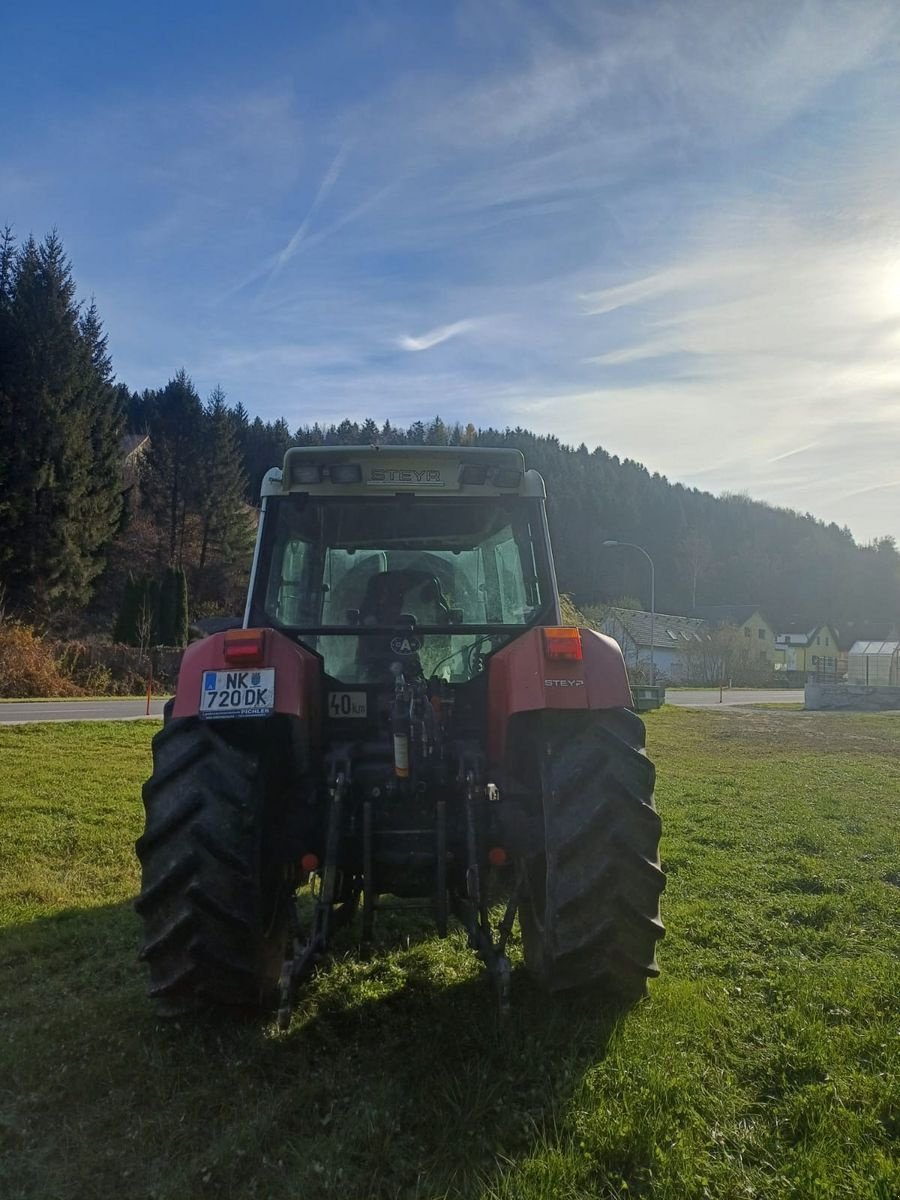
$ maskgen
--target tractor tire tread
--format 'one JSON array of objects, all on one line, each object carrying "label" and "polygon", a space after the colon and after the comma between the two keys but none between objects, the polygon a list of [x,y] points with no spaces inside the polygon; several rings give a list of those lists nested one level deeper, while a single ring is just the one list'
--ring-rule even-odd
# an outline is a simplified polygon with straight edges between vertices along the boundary
[{"label": "tractor tire tread", "polygon": [[224,921],[229,923],[237,929],[243,930],[247,936],[253,936],[253,926],[246,916],[237,909],[220,901],[214,896],[207,892],[197,883],[192,883],[187,890],[188,896],[194,901],[197,906]]},{"label": "tractor tire tread", "polygon": [[[176,756],[160,766],[143,786],[142,793],[145,803],[151,798],[154,793],[165,787],[170,780],[181,775],[209,752],[209,746],[205,738],[198,737]],[[159,750],[180,731],[180,727],[171,722],[154,737],[154,749]],[[165,742],[157,741],[165,735]]]},{"label": "tractor tire tread", "polygon": [[140,837],[136,843],[136,849],[139,855],[144,854],[156,845],[170,836],[180,826],[187,823],[202,807],[202,798],[196,794],[187,798],[183,805],[173,810],[160,819]]},{"label": "tractor tire tread", "polygon": [[157,1001],[160,1016],[177,1016],[196,1009],[227,1005],[254,1006],[264,1003],[275,990],[286,944],[290,892],[276,883],[265,862],[265,777],[259,769],[259,755],[242,732],[236,732],[243,745],[197,718],[171,719],[153,740],[154,772],[144,789],[147,828],[135,845],[142,869],[142,889],[134,905],[144,924],[144,938],[140,956],[149,969],[149,995]]},{"label": "tractor tire tread", "polygon": [[550,752],[543,770],[544,852],[529,868],[533,889],[521,924],[527,965],[544,989],[553,993],[591,989],[634,1001],[645,994],[647,980],[659,974],[654,950],[665,929],[659,915],[659,898],[665,883],[658,852],[661,823],[653,804],[654,767],[644,752],[643,722],[627,709],[592,713],[573,728],[560,714],[549,719],[544,740]]},{"label": "tractor tire tread", "polygon": [[252,867],[245,857],[234,851],[223,841],[221,836],[212,832],[200,823],[193,823],[190,828],[190,833],[193,840],[212,857],[216,859],[223,865],[232,869],[244,882],[252,879]]},{"label": "tractor tire tread", "polygon": [[177,917],[156,937],[144,945],[139,953],[139,960],[148,961],[154,957],[167,952],[191,932],[192,922],[188,913],[183,913]]},{"label": "tractor tire tread", "polygon": [[[180,884],[194,874],[197,863],[196,856],[188,851],[180,858],[171,862],[163,872],[143,887],[141,893],[134,902],[135,911],[141,916],[153,910],[160,900],[177,891]],[[139,857],[146,856],[146,850],[139,852]]]}]

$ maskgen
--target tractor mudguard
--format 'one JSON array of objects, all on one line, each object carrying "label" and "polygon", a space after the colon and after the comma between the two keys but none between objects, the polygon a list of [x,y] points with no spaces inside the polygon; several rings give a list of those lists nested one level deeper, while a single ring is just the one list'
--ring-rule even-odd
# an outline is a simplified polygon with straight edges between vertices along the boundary
[{"label": "tractor mudguard", "polygon": [[225,671],[246,669],[242,665],[226,659],[226,643],[238,633],[260,633],[264,639],[261,661],[254,662],[251,669],[275,668],[274,712],[299,718],[313,730],[319,728],[321,683],[321,662],[316,656],[274,629],[231,631],[215,634],[191,644],[184,653],[179,673],[175,699],[171,715],[177,719],[199,714],[203,673],[208,670]]},{"label": "tractor mudguard", "polygon": [[543,629],[534,627],[489,658],[488,677],[488,761],[497,765],[503,761],[510,718],[519,713],[547,710],[602,710],[633,707],[633,702],[622,652],[618,644],[611,638],[586,628],[580,629],[582,658],[556,658],[549,655]]}]

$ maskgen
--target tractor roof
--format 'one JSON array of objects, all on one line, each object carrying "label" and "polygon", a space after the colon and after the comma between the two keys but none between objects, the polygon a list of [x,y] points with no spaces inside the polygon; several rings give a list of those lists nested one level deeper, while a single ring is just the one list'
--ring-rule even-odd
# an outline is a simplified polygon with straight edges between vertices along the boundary
[{"label": "tractor roof", "polygon": [[515,448],[458,447],[420,445],[370,446],[294,446],[286,452],[282,470],[273,467],[263,479],[262,496],[273,496],[304,492],[317,495],[355,495],[394,494],[500,496],[506,495],[545,496],[543,480],[535,470],[526,471],[523,453]]}]

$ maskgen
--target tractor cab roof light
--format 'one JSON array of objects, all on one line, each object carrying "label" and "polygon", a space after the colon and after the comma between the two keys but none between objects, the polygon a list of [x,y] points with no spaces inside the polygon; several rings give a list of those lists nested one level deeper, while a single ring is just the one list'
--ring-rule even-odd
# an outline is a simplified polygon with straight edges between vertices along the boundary
[{"label": "tractor cab roof light", "polygon": [[292,482],[300,484],[316,484],[321,483],[322,471],[320,466],[315,464],[295,463],[292,468]]},{"label": "tractor cab roof light", "polygon": [[330,467],[329,473],[331,482],[335,484],[351,484],[360,483],[362,478],[361,468],[359,464],[335,464]]},{"label": "tractor cab roof light", "polygon": [[467,463],[461,465],[459,469],[459,483],[464,486],[466,485],[481,486],[485,484],[487,476],[487,467]]},{"label": "tractor cab roof light", "polygon": [[521,485],[522,479],[522,472],[518,470],[504,467],[491,467],[488,472],[488,481],[494,486],[500,488],[517,488]]},{"label": "tractor cab roof light", "polygon": [[576,627],[545,627],[543,633],[545,654],[548,659],[560,661],[581,661],[583,657],[583,650],[580,630]]},{"label": "tractor cab roof light", "polygon": [[224,635],[224,657],[227,664],[234,666],[258,666],[264,662],[265,650],[265,629],[237,629],[226,631]]}]

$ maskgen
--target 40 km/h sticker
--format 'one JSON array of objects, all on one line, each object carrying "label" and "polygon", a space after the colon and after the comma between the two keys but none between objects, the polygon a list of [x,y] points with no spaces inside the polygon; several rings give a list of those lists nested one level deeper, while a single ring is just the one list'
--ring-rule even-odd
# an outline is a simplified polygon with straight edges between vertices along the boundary
[{"label": "40 km/h sticker", "polygon": [[367,714],[367,696],[365,692],[347,691],[335,691],[328,694],[328,715],[332,718],[365,718]]}]

